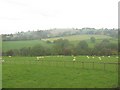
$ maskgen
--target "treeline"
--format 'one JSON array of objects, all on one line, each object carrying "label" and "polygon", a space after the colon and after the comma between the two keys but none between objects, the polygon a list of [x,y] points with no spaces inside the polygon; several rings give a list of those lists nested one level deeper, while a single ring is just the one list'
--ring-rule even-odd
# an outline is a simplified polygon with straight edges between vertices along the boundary
[{"label": "treeline", "polygon": [[[8,51],[4,52],[2,52],[2,55],[5,56],[39,56],[54,55],[117,55],[118,53],[118,45],[110,42],[110,41],[106,39],[102,40],[100,43],[94,44],[96,45],[92,48],[89,47],[87,42],[83,40],[84,41],[81,41],[76,45],[71,44],[68,40],[64,39],[60,39],[56,40],[52,43],[49,41],[46,42],[53,45],[51,46],[53,47],[47,47],[43,45],[38,45],[31,47],[26,47],[19,49],[12,49]],[[95,38],[91,37],[91,42],[94,43],[95,43]]]},{"label": "treeline", "polygon": [[59,30],[59,29],[43,30],[32,31],[24,32],[19,32],[15,34],[3,34],[2,36],[2,40],[5,41],[11,41],[26,40],[34,40],[38,39],[36,40],[40,39],[38,40],[42,39],[56,37],[68,36],[73,35],[84,35],[82,34],[91,35],[105,35],[110,36],[116,38],[118,38],[118,30],[116,29],[106,29],[108,28],[102,29],[88,28],[76,29],[78,28],[74,29],[75,28],[71,29],[63,29]]}]

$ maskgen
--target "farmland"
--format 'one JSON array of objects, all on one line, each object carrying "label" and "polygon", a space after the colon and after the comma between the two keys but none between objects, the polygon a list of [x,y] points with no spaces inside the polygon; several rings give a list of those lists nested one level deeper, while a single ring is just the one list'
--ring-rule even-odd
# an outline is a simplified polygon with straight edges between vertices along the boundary
[{"label": "farmland", "polygon": [[[117,40],[112,38],[108,36],[102,35],[74,35],[70,36],[61,37],[57,38],[59,37],[55,38],[50,38],[39,40],[31,40],[17,41],[4,41],[2,42],[3,48],[2,46],[3,51],[6,51],[12,49],[19,49],[25,47],[31,47],[36,45],[39,44],[43,45],[47,47],[51,47],[53,45],[51,44],[46,43],[47,40],[48,42],[48,40],[52,42],[53,41],[58,39],[61,38],[69,40],[72,44],[76,45],[79,41],[84,40],[86,40],[88,42],[89,46],[89,47],[93,47],[95,44],[100,42],[104,39],[109,39],[111,42],[116,43],[117,43]],[[91,43],[90,41],[90,37],[92,37],[92,36],[96,38],[96,43]]]},{"label": "farmland", "polygon": [[[117,47],[118,39],[105,35],[70,35],[72,36],[67,36],[50,38],[42,39],[31,40],[9,41],[3,41],[2,46],[3,51],[6,51],[2,54],[4,54],[3,58],[4,62],[2,64],[2,69],[3,83],[2,81],[3,88],[113,88],[117,87],[118,81],[118,66]],[[95,37],[96,42],[92,43],[90,39],[91,37]],[[45,57],[38,60],[37,59],[38,55],[40,57]],[[76,57],[74,63],[73,60],[74,56],[75,57]],[[57,41],[53,43],[54,39],[55,40]],[[110,57],[107,56],[110,55]],[[13,57],[8,57],[11,56]]]},{"label": "farmland", "polygon": [[[76,56],[76,60],[73,64],[73,57],[71,56],[46,56],[38,61],[37,62],[36,57],[18,57],[14,56],[12,57],[4,57],[2,58],[6,61],[3,64],[3,88],[108,88],[117,87],[118,78],[117,77],[118,74],[117,69],[117,64],[106,64],[109,63],[116,63],[118,62],[118,58],[116,58],[116,56],[107,57],[107,56],[104,57],[100,56],[103,59],[101,60],[98,59],[99,56],[93,56],[95,57],[89,56],[90,57],[89,59],[85,56]],[[105,66],[104,68],[104,63],[106,63]],[[93,65],[93,61],[94,63],[94,68]],[[83,64],[84,61],[84,66]]]},{"label": "farmland", "polygon": [[103,39],[107,38],[108,39],[112,38],[112,37],[104,35],[72,35],[70,36],[58,37],[59,38],[55,37],[57,38],[44,39],[42,39],[46,41],[47,40],[53,41],[56,40],[60,38],[65,39],[67,39],[71,41],[76,41],[87,40],[91,39],[89,38],[92,37],[92,36],[96,38],[97,39]]}]

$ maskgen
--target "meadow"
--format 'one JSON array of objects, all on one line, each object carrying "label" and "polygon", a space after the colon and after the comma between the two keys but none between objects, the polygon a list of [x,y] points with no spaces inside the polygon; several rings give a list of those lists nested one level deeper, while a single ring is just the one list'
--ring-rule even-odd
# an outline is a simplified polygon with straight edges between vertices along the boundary
[{"label": "meadow", "polygon": [[37,62],[36,57],[17,57],[19,56],[6,57],[8,56],[2,58],[6,61],[2,63],[3,73],[2,71],[3,80],[3,88],[113,88],[117,87],[118,81],[118,64],[114,64],[117,63],[118,63],[118,58],[116,58],[116,56],[107,57],[107,56],[104,57],[100,56],[101,58],[101,60],[99,60],[98,56],[94,56],[94,58],[91,56],[89,56],[89,60],[86,56],[75,56],[77,61],[73,62],[73,56],[41,56],[45,58],[40,58],[39,62],[38,60]]},{"label": "meadow", "polygon": [[[31,47],[39,44],[47,47],[52,47],[53,44],[48,43],[45,41],[49,41],[48,40],[52,42],[55,40],[62,38],[63,39],[68,39],[71,43],[75,45],[78,44],[79,41],[84,40],[88,42],[89,47],[94,47],[95,44],[100,42],[104,39],[108,39],[111,41],[109,42],[116,43],[118,42],[117,39],[115,39],[109,36],[101,35],[73,35],[71,36],[66,36],[62,37],[50,38],[39,40],[30,40],[16,41],[3,41],[2,44],[2,50],[5,51],[12,49],[18,49],[26,47]],[[96,43],[91,43],[90,38],[91,36],[92,38],[92,36],[96,38]]]},{"label": "meadow", "polygon": [[95,37],[97,39],[103,39],[107,38],[108,39],[112,38],[112,37],[104,35],[73,35],[69,36],[57,37],[53,38],[43,39],[41,39],[46,41],[47,40],[52,41],[56,40],[60,38],[65,39],[67,39],[71,41],[76,41],[87,40],[91,38],[91,37]]}]

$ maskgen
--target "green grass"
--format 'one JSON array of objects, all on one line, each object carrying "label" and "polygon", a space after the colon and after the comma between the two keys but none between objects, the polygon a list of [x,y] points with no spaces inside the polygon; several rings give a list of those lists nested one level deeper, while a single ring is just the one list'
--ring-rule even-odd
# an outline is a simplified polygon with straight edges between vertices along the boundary
[{"label": "green grass", "polygon": [[108,38],[108,39],[112,38],[112,37],[104,35],[72,35],[70,36],[58,37],[54,38],[42,39],[46,41],[48,41],[46,40],[52,41],[56,40],[60,38],[65,39],[67,39],[71,41],[76,41],[87,40],[91,38],[92,36],[96,38],[97,39],[103,39]]},{"label": "green grass", "polygon": [[24,41],[3,41],[2,46],[3,51],[6,51],[12,49],[19,49],[25,47],[30,47],[40,44],[48,47],[49,46],[45,41],[37,40],[28,40]]},{"label": "green grass", "polygon": [[105,71],[104,69],[104,65],[95,63],[93,69],[93,63],[84,63],[84,69],[81,62],[118,62],[117,58],[114,58],[117,56],[112,56],[111,58],[105,57],[100,57],[103,59],[101,60],[100,61],[96,55],[94,59],[91,57],[88,60],[86,56],[76,56],[76,61],[74,64],[72,61],[73,57],[71,56],[44,56],[44,57],[42,60],[38,61],[36,61],[36,57],[10,57],[12,58],[7,57],[3,57],[3,58],[5,61],[3,64],[3,88],[106,88],[117,87],[118,78],[117,77],[118,74],[116,68],[117,66],[113,64],[106,64]]},{"label": "green grass", "polygon": [[[37,40],[33,40],[19,41],[3,41],[2,43],[2,47],[3,51],[6,51],[12,49],[19,49],[25,47],[31,47],[36,45],[39,44],[43,45],[47,47],[51,47],[53,45],[51,44],[46,43],[46,40],[48,40],[52,41],[57,39],[59,38],[47,38],[49,39]],[[100,42],[104,39],[106,38],[111,40],[110,41],[110,42],[115,43],[119,42],[117,40],[112,38],[108,36],[102,35],[71,35],[73,36],[60,37],[62,38],[70,40],[71,43],[75,45],[81,40],[86,40],[88,43],[89,47],[92,47],[90,48],[94,47],[95,44]],[[90,38],[90,37],[94,36],[96,39],[96,43],[91,43]]]}]

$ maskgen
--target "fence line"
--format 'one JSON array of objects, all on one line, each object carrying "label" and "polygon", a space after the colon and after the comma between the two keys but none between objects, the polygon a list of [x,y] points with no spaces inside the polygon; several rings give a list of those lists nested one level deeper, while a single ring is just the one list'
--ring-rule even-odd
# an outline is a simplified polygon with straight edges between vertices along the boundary
[{"label": "fence line", "polygon": [[21,61],[14,61],[10,60],[12,61],[6,61],[2,64],[35,64],[46,65],[53,66],[53,65],[57,67],[58,66],[61,64],[61,66],[67,67],[68,64],[69,66],[69,64],[74,67],[76,67],[77,64],[78,66],[77,67],[81,66],[83,69],[86,68],[85,65],[90,63],[92,65],[90,65],[92,69],[95,69],[95,64],[97,67],[97,64],[102,64],[103,66],[103,70],[107,70],[106,64],[107,66],[107,64],[112,65],[116,65],[115,70],[116,68],[116,72],[118,70],[118,66],[120,63],[120,62],[85,62],[81,61],[83,62],[79,61],[75,61],[63,60],[42,60],[36,61],[38,60],[34,61],[36,60]]}]

